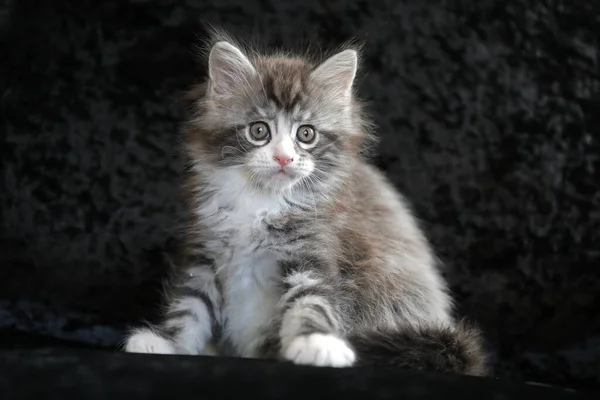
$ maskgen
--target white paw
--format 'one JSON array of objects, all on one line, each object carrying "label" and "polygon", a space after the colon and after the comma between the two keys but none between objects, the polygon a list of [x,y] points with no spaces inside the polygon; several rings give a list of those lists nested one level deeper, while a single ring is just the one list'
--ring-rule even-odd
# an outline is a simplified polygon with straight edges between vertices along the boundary
[{"label": "white paw", "polygon": [[123,349],[127,352],[134,353],[174,354],[175,354],[175,349],[172,343],[149,330],[139,330],[128,338]]},{"label": "white paw", "polygon": [[354,364],[356,358],[354,352],[345,341],[333,335],[329,334],[314,333],[314,334],[300,336],[293,339],[284,351],[284,357],[289,360],[297,364],[320,366],[339,367],[348,367]]}]

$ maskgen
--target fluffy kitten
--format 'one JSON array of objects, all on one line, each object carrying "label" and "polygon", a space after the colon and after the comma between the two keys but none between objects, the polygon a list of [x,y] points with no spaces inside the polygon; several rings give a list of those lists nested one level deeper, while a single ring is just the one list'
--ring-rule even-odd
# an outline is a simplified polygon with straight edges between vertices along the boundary
[{"label": "fluffy kitten", "polygon": [[380,172],[367,164],[361,155],[361,147],[370,137],[361,107],[352,90],[357,70],[357,52],[349,47],[316,64],[307,58],[282,54],[260,55],[243,49],[230,40],[217,39],[209,52],[207,82],[196,89],[195,115],[188,125],[186,147],[190,162],[188,185],[191,214],[185,263],[169,285],[166,309],[159,324],[136,329],[126,340],[125,351],[146,353],[209,354],[274,358],[301,364],[341,367],[370,364],[389,365],[477,375],[485,374],[485,361],[478,330],[452,318],[452,301],[435,264],[435,256],[405,202]]}]

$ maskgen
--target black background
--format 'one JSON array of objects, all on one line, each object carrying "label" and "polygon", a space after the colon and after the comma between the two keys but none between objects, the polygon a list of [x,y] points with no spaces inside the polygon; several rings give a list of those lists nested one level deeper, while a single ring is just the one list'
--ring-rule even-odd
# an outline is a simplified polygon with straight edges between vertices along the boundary
[{"label": "black background", "polygon": [[296,48],[311,37],[330,47],[355,36],[366,45],[359,88],[374,117],[382,141],[375,161],[413,204],[442,260],[461,312],[482,324],[493,353],[496,376],[578,387],[600,387],[600,171],[600,17],[600,1],[511,0],[431,1],[214,0],[210,1],[42,1],[5,1],[0,8],[0,181],[0,348],[48,345],[117,347],[126,326],[148,315],[158,302],[160,285],[177,244],[176,225],[181,214],[179,132],[186,113],[181,93],[204,76],[203,66],[196,62],[194,49],[207,21],[242,36],[257,35],[268,45]]}]

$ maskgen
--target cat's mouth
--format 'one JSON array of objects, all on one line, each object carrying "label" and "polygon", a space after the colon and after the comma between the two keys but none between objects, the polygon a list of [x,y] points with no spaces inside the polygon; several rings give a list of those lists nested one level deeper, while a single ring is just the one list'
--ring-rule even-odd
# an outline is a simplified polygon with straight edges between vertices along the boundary
[{"label": "cat's mouth", "polygon": [[254,172],[255,177],[259,179],[264,186],[267,187],[278,190],[283,188],[287,188],[297,182],[300,176],[294,168],[279,167],[277,168],[260,169]]},{"label": "cat's mouth", "polygon": [[282,185],[286,187],[296,181],[296,175],[293,170],[286,168],[281,168],[271,172],[265,177],[269,183],[269,187],[270,186],[280,187]]}]

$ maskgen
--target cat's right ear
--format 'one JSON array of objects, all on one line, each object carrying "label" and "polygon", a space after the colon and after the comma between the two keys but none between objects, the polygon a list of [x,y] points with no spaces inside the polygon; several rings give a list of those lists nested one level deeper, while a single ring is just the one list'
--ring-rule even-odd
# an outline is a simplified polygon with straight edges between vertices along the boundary
[{"label": "cat's right ear", "polygon": [[210,81],[209,89],[211,93],[219,96],[228,95],[241,85],[247,85],[250,80],[256,75],[256,71],[249,59],[236,47],[225,41],[220,41],[213,46],[210,52],[208,64],[208,70]]}]

